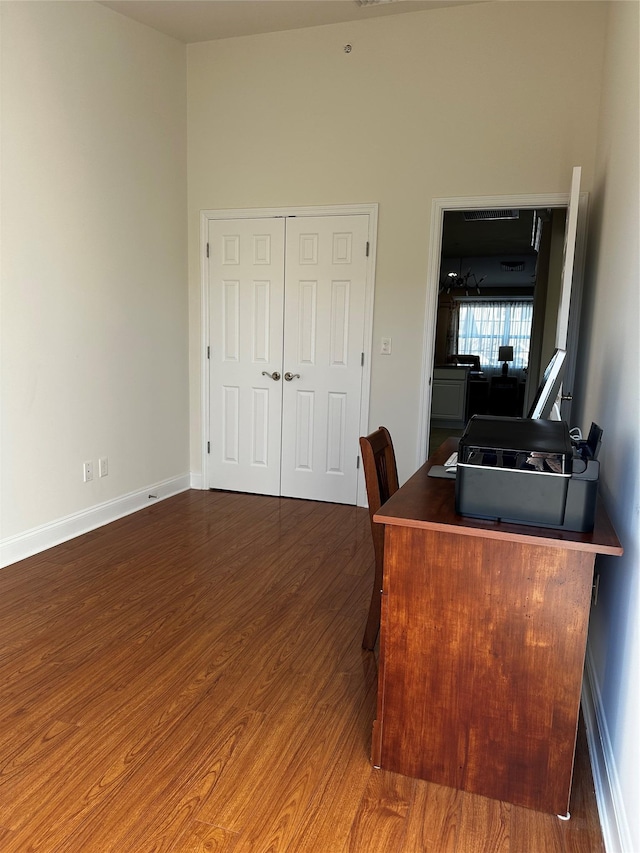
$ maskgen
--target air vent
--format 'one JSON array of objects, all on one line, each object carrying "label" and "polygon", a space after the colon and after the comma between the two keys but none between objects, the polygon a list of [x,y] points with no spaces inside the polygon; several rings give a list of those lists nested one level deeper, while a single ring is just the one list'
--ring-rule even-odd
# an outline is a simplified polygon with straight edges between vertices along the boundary
[{"label": "air vent", "polygon": [[525,267],[525,263],[521,261],[501,261],[500,267],[503,272],[520,272],[524,271]]},{"label": "air vent", "polygon": [[356,6],[363,7],[377,5],[386,4],[394,1],[392,0],[355,0]]},{"label": "air vent", "polygon": [[464,221],[491,220],[512,220],[519,219],[519,210],[503,209],[497,210],[476,210],[464,211]]}]

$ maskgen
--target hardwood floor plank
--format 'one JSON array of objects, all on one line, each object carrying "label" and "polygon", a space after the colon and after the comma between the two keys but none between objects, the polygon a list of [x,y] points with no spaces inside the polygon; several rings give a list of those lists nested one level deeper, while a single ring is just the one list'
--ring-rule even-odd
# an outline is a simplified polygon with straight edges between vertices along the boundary
[{"label": "hardwood floor plank", "polygon": [[[128,591],[126,606],[119,602],[100,616],[84,611],[83,624],[91,625],[91,631],[82,629],[80,636],[73,633],[67,634],[68,645],[52,649],[46,645],[48,670],[42,680],[42,644],[35,645],[27,665],[18,672],[22,679],[17,689],[21,698],[26,692],[42,709],[43,695],[24,679],[34,670],[42,683],[54,686],[57,707],[50,712],[73,719],[73,710],[58,707],[62,686],[56,682],[61,676],[60,665],[84,667],[88,672],[70,672],[69,677],[74,681],[80,677],[87,690],[92,691],[91,679],[100,678],[102,691],[108,686],[104,682],[105,667],[96,666],[92,654],[102,651],[109,656],[109,678],[119,679],[119,664],[128,669],[131,647],[145,642],[155,633],[152,613],[157,612],[156,626],[161,629],[161,642],[172,643],[171,626],[165,623],[171,614],[164,598],[158,599],[155,591],[147,613],[141,614],[140,610],[144,602],[139,591],[134,588]],[[198,588],[199,605],[207,605],[214,597],[218,611],[227,608],[227,618],[231,618],[230,604],[216,592],[216,586],[211,582],[205,590],[201,581]],[[171,609],[176,610],[179,582],[170,565],[165,568],[171,580],[168,594],[171,599]],[[133,632],[137,631],[142,617],[145,632],[131,635],[125,617],[129,611],[133,614]],[[253,563],[255,544],[253,550],[245,548],[244,559]],[[256,594],[255,601],[260,606],[260,585],[255,583],[251,585]],[[261,577],[268,579],[270,565],[266,565]],[[206,618],[204,614],[189,614],[191,623],[195,617]],[[141,669],[145,669],[148,661],[139,659]],[[269,615],[263,611],[260,618],[266,623]],[[153,643],[146,651],[155,654]],[[228,594],[231,601],[235,596],[235,589]],[[225,633],[227,625],[221,624],[220,632]],[[225,640],[225,649],[230,647],[228,636]],[[208,614],[211,619],[216,615],[209,610]],[[9,712],[10,707],[6,702],[4,710]],[[209,599],[202,594],[207,592],[211,593]],[[118,628],[113,630],[116,616]],[[116,647],[120,638],[125,642]],[[156,569],[165,566],[157,563]],[[116,680],[116,690],[121,688]],[[243,607],[248,603],[245,597]],[[248,633],[245,625],[243,633]]]},{"label": "hardwood floor plank", "polygon": [[461,800],[461,812],[459,820],[458,833],[456,848],[457,853],[477,853],[481,850],[485,853],[509,853],[511,848],[510,833],[510,821],[512,809],[517,808],[510,804],[480,796],[465,795]]},{"label": "hardwood floor plank", "polygon": [[[316,706],[336,708],[338,712],[336,716],[348,718],[353,713],[352,705],[362,700],[362,673],[356,674],[348,688],[350,698],[337,688],[337,684],[342,676],[348,684],[349,676],[336,674],[332,699],[336,699],[340,691],[342,704],[330,705],[327,699],[327,685],[312,675],[303,676],[290,667],[282,669],[276,681],[268,674],[268,682],[273,690],[273,695],[265,692],[263,683],[257,681],[258,701],[253,702],[250,692],[241,696],[247,707],[266,709],[270,727],[268,732],[247,756],[247,766],[236,773],[237,779],[230,778],[225,789],[226,779],[200,814],[204,820],[234,827],[238,814],[253,807],[254,776],[267,772],[272,780],[280,761],[284,740],[288,751],[292,745],[308,740],[311,716]],[[331,719],[325,720],[320,728],[325,729],[337,724]],[[288,734],[283,737],[282,724]],[[274,752],[269,751],[273,742]]]},{"label": "hardwood floor plank", "polygon": [[13,834],[10,830],[0,826],[0,849],[9,853],[16,849],[12,838]]},{"label": "hardwood floor plank", "polygon": [[373,551],[366,509],[234,493],[189,491],[0,571],[0,848],[3,853],[178,853],[376,853],[509,851],[513,853],[604,853],[584,737],[579,738],[571,821],[562,824],[556,818],[372,769],[369,756],[376,701],[377,659],[360,648],[373,577]]},{"label": "hardwood floor plank", "polygon": [[373,770],[359,807],[349,836],[343,848],[344,853],[375,853],[387,850],[404,850],[404,842],[408,815],[415,791],[416,780],[383,770]]},{"label": "hardwood floor plank", "polygon": [[438,853],[456,853],[458,833],[462,809],[462,801],[466,795],[462,791],[417,780],[414,796],[408,816],[403,853],[419,853],[419,851],[438,851]]},{"label": "hardwood floor plank", "polygon": [[3,751],[3,763],[0,773],[0,784],[15,783],[16,778],[37,774],[40,764],[49,760],[51,755],[59,748],[61,742],[74,737],[78,731],[76,726],[55,720],[43,722],[39,725],[31,724],[22,737],[8,738]]},{"label": "hardwood floor plank", "polygon": [[353,716],[351,727],[345,733],[342,747],[336,751],[325,777],[319,781],[312,800],[303,818],[293,830],[288,849],[302,853],[341,853],[350,834],[354,816],[358,811],[372,772],[369,756],[369,741],[366,733],[371,731],[377,686],[375,677],[371,682],[370,690],[357,715]]},{"label": "hardwood floor plank", "polygon": [[519,807],[514,806],[511,813],[510,824],[510,849],[511,853],[528,849],[532,838],[536,838],[536,844],[541,852],[550,851],[564,851],[565,847],[562,837],[562,824],[556,816],[544,814]]},{"label": "hardwood floor plank", "polygon": [[245,803],[243,808],[238,808],[235,800],[235,813],[231,816],[227,804],[217,815],[214,822],[240,831],[243,845],[256,853],[262,851],[291,849],[292,839],[305,821],[318,790],[324,786],[326,780],[349,739],[354,737],[353,722],[361,719],[364,697],[361,690],[354,691],[352,679],[343,678],[342,691],[334,693],[335,702],[315,701],[292,731],[289,750],[283,750],[269,768],[270,779],[273,784]]},{"label": "hardwood floor plank", "polygon": [[[150,752],[124,777],[111,795],[69,839],[78,851],[88,849],[89,844],[98,845],[100,850],[122,853],[142,853],[147,850],[167,851],[172,849],[175,840],[190,828],[202,802],[213,787],[238,748],[264,726],[264,721],[259,714],[248,712],[243,714],[232,708],[221,717],[216,715],[213,701],[205,701],[189,715],[188,726],[182,726],[178,737],[172,737],[171,743]],[[122,813],[119,802],[135,802],[139,808]],[[117,827],[111,826],[114,810],[120,815]]]},{"label": "hardwood floor plank", "polygon": [[196,822],[192,826],[188,835],[173,848],[172,853],[239,853],[237,835],[222,828]]},{"label": "hardwood floor plank", "polygon": [[[238,832],[244,829],[258,797],[262,795],[264,788],[268,791],[274,787],[271,783],[274,771],[283,756],[300,735],[306,722],[309,706],[307,700],[299,700],[282,711],[267,718],[261,730],[248,739],[234,755],[226,773],[222,774],[217,784],[199,810],[197,817],[199,821],[223,827]],[[264,780],[270,780],[266,786]]]}]

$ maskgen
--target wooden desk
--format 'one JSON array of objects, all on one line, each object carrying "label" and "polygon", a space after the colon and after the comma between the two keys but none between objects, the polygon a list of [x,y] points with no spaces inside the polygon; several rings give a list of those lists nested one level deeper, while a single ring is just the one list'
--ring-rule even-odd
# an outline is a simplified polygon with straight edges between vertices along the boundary
[{"label": "wooden desk", "polygon": [[454,481],[427,477],[431,464],[441,464],[458,445],[450,438],[434,455],[379,511],[374,520],[385,524],[385,547],[377,718],[373,726],[372,762],[378,767],[561,816],[568,811],[595,558],[596,553],[619,555],[623,551],[605,512],[599,506],[594,532],[587,534],[464,518],[454,513]]}]

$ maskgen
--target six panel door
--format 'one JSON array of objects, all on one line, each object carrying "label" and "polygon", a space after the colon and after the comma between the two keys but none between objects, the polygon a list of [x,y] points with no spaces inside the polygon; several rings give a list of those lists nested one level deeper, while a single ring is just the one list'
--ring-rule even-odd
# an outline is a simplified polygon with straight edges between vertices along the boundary
[{"label": "six panel door", "polygon": [[357,466],[362,375],[368,227],[368,215],[301,217],[287,220],[286,247],[286,278],[281,495],[355,504],[357,495]]},{"label": "six panel door", "polygon": [[284,272],[284,219],[216,220],[209,223],[210,448],[208,458],[208,487],[273,495],[280,495],[280,468],[282,384]]},{"label": "six panel door", "polygon": [[210,447],[207,482],[209,487],[356,504],[358,481],[357,463],[361,395],[369,219],[368,215],[215,220],[209,223],[210,359]]}]

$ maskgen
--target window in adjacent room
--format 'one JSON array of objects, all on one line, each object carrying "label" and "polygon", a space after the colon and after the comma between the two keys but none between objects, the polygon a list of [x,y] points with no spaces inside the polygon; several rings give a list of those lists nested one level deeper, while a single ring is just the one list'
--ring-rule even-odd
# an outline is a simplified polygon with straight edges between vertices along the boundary
[{"label": "window in adjacent room", "polygon": [[533,306],[531,300],[505,301],[475,301],[460,301],[458,319],[457,352],[478,354],[483,370],[499,366],[499,346],[513,346],[514,359],[510,366],[513,371],[528,367]]}]

